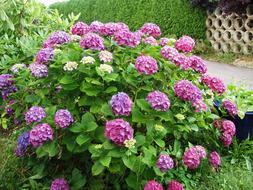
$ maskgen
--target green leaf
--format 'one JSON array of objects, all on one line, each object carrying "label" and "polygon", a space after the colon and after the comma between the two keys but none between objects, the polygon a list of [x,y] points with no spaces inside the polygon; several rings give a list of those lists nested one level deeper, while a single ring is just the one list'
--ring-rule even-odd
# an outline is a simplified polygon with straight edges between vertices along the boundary
[{"label": "green leaf", "polygon": [[56,155],[59,151],[58,145],[56,140],[55,140],[51,142],[49,142],[43,145],[43,150],[48,153],[49,157],[52,157]]},{"label": "green leaf", "polygon": [[155,141],[157,145],[163,148],[164,146],[165,148],[165,142],[164,141],[160,139],[156,139]]},{"label": "green leaf", "polygon": [[71,77],[73,76],[66,75],[62,78],[61,79],[59,82],[62,84],[70,84],[75,82],[75,80]]},{"label": "green leaf", "polygon": [[86,183],[86,177],[82,175],[81,171],[76,168],[74,168],[72,172],[72,175],[70,180],[71,188],[71,189],[76,190],[80,190]]},{"label": "green leaf", "polygon": [[80,123],[84,124],[94,121],[95,121],[95,119],[93,115],[89,112],[85,112],[87,113],[83,114],[82,118],[82,122]]},{"label": "green leaf", "polygon": [[88,132],[94,131],[98,126],[95,122],[91,121],[93,122],[86,123],[85,126],[85,131]]},{"label": "green leaf", "polygon": [[136,142],[136,146],[140,146],[144,144],[146,139],[145,136],[141,135],[137,135],[135,136]]},{"label": "green leaf", "polygon": [[99,160],[102,165],[109,168],[110,163],[111,161],[111,157],[109,156],[102,156]]},{"label": "green leaf", "polygon": [[117,92],[117,88],[113,86],[111,86],[107,88],[104,92],[110,94],[110,93]]},{"label": "green leaf", "polygon": [[85,127],[83,124],[79,123],[76,123],[70,127],[69,130],[74,133],[79,133],[84,131]]},{"label": "green leaf", "polygon": [[91,138],[87,135],[81,134],[76,138],[76,141],[80,146],[89,141],[90,139]]},{"label": "green leaf", "polygon": [[138,99],[137,102],[138,107],[139,107],[143,110],[147,111],[152,110],[149,108],[151,108],[149,103],[144,99]]},{"label": "green leaf", "polygon": [[94,165],[92,167],[92,175],[95,176],[101,174],[105,168],[104,167],[99,161],[96,161]]},{"label": "green leaf", "polygon": [[105,103],[107,104],[103,104],[101,108],[101,112],[106,116],[113,116],[114,115],[112,111],[110,106],[108,105],[110,104]]}]

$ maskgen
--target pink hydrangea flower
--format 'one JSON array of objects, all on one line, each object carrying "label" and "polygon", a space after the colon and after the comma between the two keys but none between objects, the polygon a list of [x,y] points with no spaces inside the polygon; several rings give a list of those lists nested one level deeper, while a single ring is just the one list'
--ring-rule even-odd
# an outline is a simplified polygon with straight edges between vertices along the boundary
[{"label": "pink hydrangea flower", "polygon": [[120,93],[113,95],[110,102],[112,110],[116,115],[122,115],[129,116],[131,112],[133,103],[129,96],[125,93],[124,92],[120,92]]},{"label": "pink hydrangea flower", "polygon": [[111,23],[107,23],[101,26],[100,30],[100,34],[106,36],[111,36],[115,34],[117,32],[121,30],[125,30],[129,31],[129,29],[127,25],[123,23],[115,23],[109,22]]},{"label": "pink hydrangea flower", "polygon": [[175,59],[173,58],[179,54],[177,50],[176,49],[169,46],[165,46],[161,48],[160,54],[161,54],[163,58],[168,59],[172,61]]},{"label": "pink hydrangea flower", "polygon": [[163,186],[159,183],[154,180],[151,180],[147,182],[144,187],[144,190],[163,190]]},{"label": "pink hydrangea flower", "polygon": [[43,46],[44,48],[51,47],[55,47],[53,46],[64,44],[69,42],[70,40],[70,35],[67,33],[63,31],[57,31],[55,32],[49,36],[49,38],[44,42]]},{"label": "pink hydrangea flower", "polygon": [[90,24],[89,29],[90,27],[90,32],[99,33],[104,24],[102,22],[96,21],[94,21]]},{"label": "pink hydrangea flower", "polygon": [[221,130],[223,132],[232,135],[230,136],[234,136],[236,132],[236,130],[235,126],[233,122],[228,120],[224,120],[222,123]]},{"label": "pink hydrangea flower", "polygon": [[206,157],[206,153],[204,148],[200,146],[196,146],[192,147],[185,151],[183,157],[183,161],[184,165],[188,167],[190,169],[195,169],[199,167],[201,159],[202,158]]},{"label": "pink hydrangea flower", "polygon": [[89,26],[85,23],[81,22],[77,22],[77,23],[73,25],[71,29],[71,33],[74,35],[77,35],[82,36],[90,32],[90,30]]},{"label": "pink hydrangea flower", "polygon": [[154,92],[150,92],[147,97],[146,100],[149,102],[153,109],[160,111],[167,111],[169,109],[170,105],[170,101],[166,94],[163,93],[159,91],[152,91]]},{"label": "pink hydrangea flower", "polygon": [[184,190],[184,188],[182,184],[175,180],[172,180],[168,185],[168,190]]},{"label": "pink hydrangea flower", "polygon": [[74,121],[73,117],[69,111],[67,110],[61,109],[59,110],[55,113],[55,115],[54,120],[56,125],[60,127],[61,128],[66,128],[70,126]]},{"label": "pink hydrangea flower", "polygon": [[194,150],[195,148],[195,150],[198,154],[201,159],[204,158],[206,158],[206,151],[204,147],[199,145],[195,145],[197,146],[192,147]]},{"label": "pink hydrangea flower", "polygon": [[141,28],[140,30],[142,33],[156,37],[161,35],[161,31],[158,25],[151,23],[145,23]]},{"label": "pink hydrangea flower", "polygon": [[107,62],[111,62],[113,59],[113,54],[111,52],[104,50],[99,52],[99,57],[100,61],[102,61],[106,63]]},{"label": "pink hydrangea flower", "polygon": [[226,88],[226,87],[223,81],[220,79],[216,77],[212,77],[208,75],[203,75],[201,78],[202,83],[203,83],[210,88],[213,92],[217,92],[219,94],[223,94],[225,92]]},{"label": "pink hydrangea flower", "polygon": [[46,65],[42,64],[35,63],[31,63],[28,68],[33,76],[37,78],[41,78],[49,76],[48,75],[48,67]]},{"label": "pink hydrangea flower", "polygon": [[25,118],[27,126],[28,125],[34,122],[41,122],[43,119],[44,118],[46,117],[46,113],[44,109],[44,108],[38,106],[35,106],[31,107],[25,114]]},{"label": "pink hydrangea flower", "polygon": [[160,42],[159,44],[162,46],[166,46],[169,42],[169,39],[167,38],[162,38],[161,37]]},{"label": "pink hydrangea flower", "polygon": [[135,63],[135,67],[139,73],[149,75],[156,73],[158,71],[158,67],[157,62],[153,57],[149,56],[141,55],[143,56],[139,56],[136,60]]},{"label": "pink hydrangea flower", "polygon": [[56,179],[52,182],[50,190],[68,190],[70,189],[69,186],[68,182],[63,178],[59,178],[57,179]]},{"label": "pink hydrangea flower", "polygon": [[53,48],[45,48],[41,49],[37,54],[36,57],[35,62],[41,64],[46,64],[50,61],[52,61],[54,56],[54,52]]},{"label": "pink hydrangea flower", "polygon": [[187,57],[183,54],[177,53],[179,54],[177,54],[173,57],[171,61],[176,64],[176,65],[180,67],[184,70],[186,70],[190,68],[191,66],[190,61],[189,63],[189,58]]},{"label": "pink hydrangea flower", "polygon": [[205,103],[204,104],[203,100],[195,100],[197,101],[193,101],[192,104],[193,108],[194,108],[196,113],[198,113],[202,111],[204,112],[207,111],[207,107]]},{"label": "pink hydrangea flower", "polygon": [[209,162],[213,168],[218,169],[221,164],[221,159],[219,154],[215,151],[214,151],[210,153]]},{"label": "pink hydrangea flower", "polygon": [[176,41],[175,46],[177,50],[182,51],[186,53],[187,53],[191,52],[195,45],[195,43],[194,39],[190,38],[192,37],[186,36],[184,36],[182,37]]},{"label": "pink hydrangea flower", "polygon": [[45,123],[41,124],[37,124],[30,132],[30,141],[33,147],[38,147],[42,145],[46,142],[50,140],[53,140],[53,131],[50,125]]},{"label": "pink hydrangea flower", "polygon": [[207,71],[207,67],[203,59],[197,56],[194,55],[188,58],[189,64],[190,64],[192,69],[197,72],[201,74],[205,74]]},{"label": "pink hydrangea flower", "polygon": [[194,102],[198,100],[202,100],[202,93],[198,87],[192,84],[193,83],[187,80],[179,80],[181,81],[177,81],[174,86],[174,90],[176,95],[177,96],[183,100],[186,101],[190,101]]},{"label": "pink hydrangea flower", "polygon": [[104,48],[104,42],[103,38],[102,38],[98,35],[93,33],[89,33],[85,35],[81,38],[80,42],[80,46],[83,48],[95,50],[104,50],[105,46]]},{"label": "pink hydrangea flower", "polygon": [[116,41],[118,45],[122,45],[134,48],[135,47],[140,44],[141,40],[141,35],[139,33],[135,32],[131,32],[127,30],[121,30],[117,32],[116,32],[114,36],[114,41]]},{"label": "pink hydrangea flower", "polygon": [[221,129],[223,121],[225,120],[222,119],[218,119],[213,122],[213,126],[218,129]]},{"label": "pink hydrangea flower", "polygon": [[148,36],[150,37],[146,37],[144,40],[144,44],[154,46],[158,46],[158,44],[156,40],[153,36]]},{"label": "pink hydrangea flower", "polygon": [[134,130],[133,129],[128,122],[127,122],[122,119],[117,119],[109,121],[106,122],[105,131],[105,136],[116,144],[119,145],[124,145],[124,142],[133,138],[133,134]]},{"label": "pink hydrangea flower", "polygon": [[222,107],[232,116],[236,116],[238,114],[238,110],[236,104],[229,100],[224,100],[222,103]]},{"label": "pink hydrangea flower", "polygon": [[230,146],[232,142],[232,138],[231,134],[224,132],[221,137],[221,141],[222,141],[225,147],[229,147]]},{"label": "pink hydrangea flower", "polygon": [[166,172],[174,167],[174,162],[173,160],[169,155],[165,154],[161,154],[158,159],[156,163],[156,165],[161,171],[162,172]]}]

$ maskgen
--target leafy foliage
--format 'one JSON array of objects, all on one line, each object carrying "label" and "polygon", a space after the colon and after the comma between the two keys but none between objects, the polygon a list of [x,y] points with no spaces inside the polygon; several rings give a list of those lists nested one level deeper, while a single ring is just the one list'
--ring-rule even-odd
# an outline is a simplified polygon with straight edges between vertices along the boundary
[{"label": "leafy foliage", "polygon": [[107,0],[106,2],[103,0],[73,0],[68,2],[56,3],[51,6],[52,8],[56,8],[62,13],[66,16],[67,15],[72,12],[76,14],[81,13],[80,20],[87,23],[91,23],[92,21],[97,20],[103,22],[108,22],[112,21],[117,22],[123,22],[129,25],[132,30],[136,30],[142,26],[146,22],[152,22],[158,24],[161,28],[164,34],[176,34],[177,36],[188,35],[198,39],[201,38],[205,38],[205,14],[200,10],[192,8],[189,3],[185,0],[176,0],[178,1],[170,0],[165,1],[163,0],[150,0],[146,1],[136,0],[131,0],[127,1],[127,3],[123,0],[119,0],[115,2],[114,0]]}]

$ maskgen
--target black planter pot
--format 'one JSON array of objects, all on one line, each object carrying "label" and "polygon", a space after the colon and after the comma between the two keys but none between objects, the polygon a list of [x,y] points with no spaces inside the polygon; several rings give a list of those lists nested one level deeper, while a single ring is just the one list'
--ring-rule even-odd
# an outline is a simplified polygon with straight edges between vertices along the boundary
[{"label": "black planter pot", "polygon": [[[242,119],[238,116],[232,117],[229,115],[228,115],[223,118],[225,118],[232,121],[235,124],[236,128],[236,136],[239,141],[241,141],[246,139],[249,137],[253,137],[253,111],[250,111],[245,113],[245,117]],[[222,114],[220,110],[220,105],[222,104],[218,101],[214,101],[214,106],[218,111],[219,115],[222,116]]]}]

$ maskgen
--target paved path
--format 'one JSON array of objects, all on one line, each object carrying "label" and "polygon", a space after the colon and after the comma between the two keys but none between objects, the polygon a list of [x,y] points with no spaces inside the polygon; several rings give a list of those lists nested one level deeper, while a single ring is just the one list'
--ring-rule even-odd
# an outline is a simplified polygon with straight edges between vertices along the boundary
[{"label": "paved path", "polygon": [[240,83],[244,83],[252,89],[253,89],[253,69],[244,68],[242,67],[238,67],[233,65],[218,63],[216,62],[206,61],[208,69],[208,74],[219,77],[220,78],[224,80],[226,84],[229,84],[231,82]]}]

